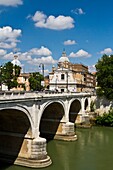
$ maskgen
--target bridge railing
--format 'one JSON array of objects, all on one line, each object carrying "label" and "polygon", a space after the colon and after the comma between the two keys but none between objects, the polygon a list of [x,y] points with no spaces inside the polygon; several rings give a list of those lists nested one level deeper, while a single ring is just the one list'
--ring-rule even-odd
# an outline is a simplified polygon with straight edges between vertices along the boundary
[{"label": "bridge railing", "polygon": [[84,92],[78,93],[80,92],[56,92],[50,91],[46,92],[48,91],[45,92],[31,91],[28,92],[24,91],[23,91],[0,91],[0,100],[7,99],[12,99],[27,98],[33,98],[37,97],[35,98],[40,97],[38,98],[43,97],[62,96],[66,96],[70,95],[68,96],[73,95],[71,96],[78,95],[82,95],[80,96],[84,95],[83,96],[87,94],[88,95],[93,95],[93,94]]},{"label": "bridge railing", "polygon": [[26,98],[31,96],[35,96],[33,94],[31,95],[32,92],[26,93],[26,91],[0,91],[0,99],[7,99],[5,98],[9,99],[18,98],[16,99],[21,98]]}]

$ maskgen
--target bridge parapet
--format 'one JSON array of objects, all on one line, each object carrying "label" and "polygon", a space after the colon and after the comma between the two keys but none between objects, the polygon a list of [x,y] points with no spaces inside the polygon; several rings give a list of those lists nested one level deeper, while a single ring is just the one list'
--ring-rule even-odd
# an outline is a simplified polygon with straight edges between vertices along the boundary
[{"label": "bridge parapet", "polygon": [[44,98],[48,97],[46,98],[51,97],[51,98],[53,97],[57,97],[55,98],[60,97],[62,98],[63,97],[68,97],[66,98],[71,97],[79,97],[77,96],[81,97],[85,96],[89,96],[92,94],[90,93],[70,93],[72,92],[64,93],[51,93],[37,92],[33,92],[17,91],[3,91],[1,92],[0,93],[0,100],[7,99],[16,99],[27,98],[25,99],[30,98]]}]

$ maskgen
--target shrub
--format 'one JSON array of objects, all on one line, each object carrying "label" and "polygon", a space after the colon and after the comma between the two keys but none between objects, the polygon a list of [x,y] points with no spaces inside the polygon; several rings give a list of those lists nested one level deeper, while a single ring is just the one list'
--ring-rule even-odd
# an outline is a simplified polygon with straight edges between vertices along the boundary
[{"label": "shrub", "polygon": [[111,110],[107,113],[105,113],[101,116],[97,116],[95,123],[98,125],[106,126],[110,126],[113,127],[113,109]]}]

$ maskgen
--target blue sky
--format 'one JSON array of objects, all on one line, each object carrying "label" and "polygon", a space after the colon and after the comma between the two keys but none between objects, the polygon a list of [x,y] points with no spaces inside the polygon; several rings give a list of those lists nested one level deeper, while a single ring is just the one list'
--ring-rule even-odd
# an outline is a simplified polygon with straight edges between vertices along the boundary
[{"label": "blue sky", "polygon": [[90,71],[94,71],[94,66],[97,62],[100,57],[104,54],[110,55],[113,54],[113,8],[113,0],[105,0],[101,1],[97,0],[36,0],[0,0],[0,65],[12,60],[15,54],[19,56],[24,72],[39,71],[39,67],[40,63],[43,63],[45,67],[45,74],[48,74],[51,70],[52,65],[56,65],[58,61],[62,54],[64,48],[69,59],[71,63],[81,63],[88,66]]}]

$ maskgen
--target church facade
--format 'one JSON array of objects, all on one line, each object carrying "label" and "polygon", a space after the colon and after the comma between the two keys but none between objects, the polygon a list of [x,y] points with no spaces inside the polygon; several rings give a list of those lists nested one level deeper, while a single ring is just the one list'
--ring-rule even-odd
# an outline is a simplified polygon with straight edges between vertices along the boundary
[{"label": "church facade", "polygon": [[60,92],[94,92],[95,88],[95,76],[91,73],[88,71],[88,67],[82,64],[74,64],[70,62],[67,56],[65,51],[63,51],[61,58],[59,60],[57,67],[53,67],[51,73],[49,73],[49,89],[52,90]]}]

